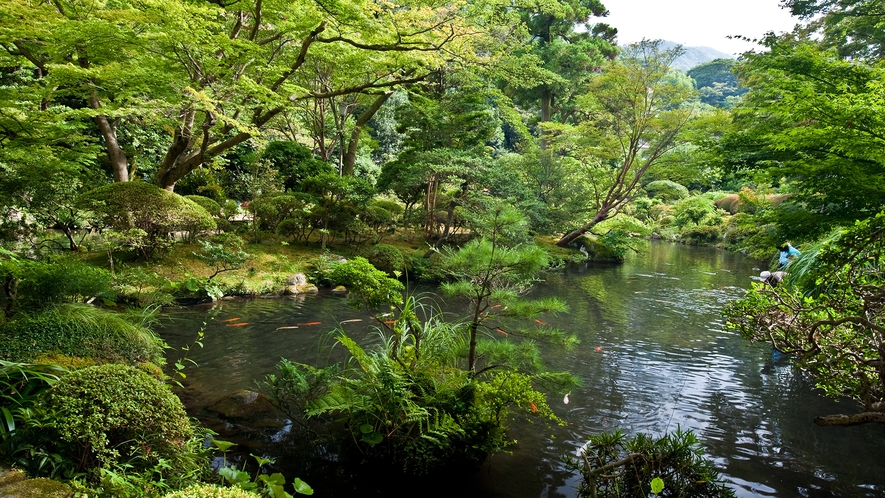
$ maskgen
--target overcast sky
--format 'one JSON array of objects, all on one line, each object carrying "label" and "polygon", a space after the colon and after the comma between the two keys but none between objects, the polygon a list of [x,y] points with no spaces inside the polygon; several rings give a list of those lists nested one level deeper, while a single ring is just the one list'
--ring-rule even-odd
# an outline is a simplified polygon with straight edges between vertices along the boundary
[{"label": "overcast sky", "polygon": [[729,35],[740,35],[756,39],[768,31],[780,32],[791,31],[797,20],[789,15],[789,11],[779,8],[779,0],[602,0],[611,15],[601,20],[617,28],[619,45],[624,45],[645,39],[662,39],[688,46],[706,46],[730,54],[738,54],[758,47],[751,43],[725,38]]}]

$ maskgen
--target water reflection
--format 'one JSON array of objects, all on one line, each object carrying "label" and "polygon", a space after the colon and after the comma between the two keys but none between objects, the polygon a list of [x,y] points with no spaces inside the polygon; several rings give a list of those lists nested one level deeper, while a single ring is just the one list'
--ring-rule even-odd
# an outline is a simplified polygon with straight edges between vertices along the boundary
[{"label": "water reflection", "polygon": [[[813,426],[813,416],[854,410],[852,406],[821,398],[810,383],[764,345],[752,345],[725,329],[719,311],[728,300],[741,296],[757,263],[721,250],[653,243],[644,254],[631,256],[624,265],[585,265],[552,275],[531,293],[536,297],[555,295],[567,301],[571,312],[544,320],[548,324],[577,334],[582,342],[574,352],[548,351],[549,367],[578,373],[585,384],[571,393],[568,406],[558,397],[550,404],[569,425],[550,429],[537,425],[515,425],[512,435],[520,442],[511,453],[498,455],[477,476],[419,484],[432,496],[576,496],[577,480],[562,464],[561,455],[574,454],[591,433],[621,428],[631,434],[639,431],[659,435],[677,427],[694,430],[706,444],[706,452],[740,496],[881,496],[885,491],[885,462],[879,453],[885,434],[881,425],[843,428]],[[163,336],[175,346],[190,342],[209,312],[217,318],[207,321],[205,348],[191,353],[200,366],[188,369],[189,404],[204,404],[232,390],[254,387],[254,381],[272,372],[280,357],[310,363],[323,362],[329,331],[341,322],[351,336],[366,343],[376,340],[368,317],[346,306],[343,298],[325,295],[299,301],[286,299],[225,302],[211,310],[200,308],[177,311]],[[405,488],[409,483],[378,482],[352,470],[299,462],[299,473],[323,496],[383,495]],[[221,320],[240,317],[249,326],[227,327]]]}]

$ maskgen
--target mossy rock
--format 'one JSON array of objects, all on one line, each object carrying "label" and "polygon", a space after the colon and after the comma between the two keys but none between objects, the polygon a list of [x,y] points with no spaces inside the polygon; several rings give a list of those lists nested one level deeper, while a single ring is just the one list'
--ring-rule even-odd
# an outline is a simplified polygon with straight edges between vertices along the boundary
[{"label": "mossy rock", "polygon": [[585,252],[586,260],[597,262],[622,262],[623,258],[619,256],[613,249],[606,246],[594,237],[584,235],[575,240],[572,245],[579,250],[584,249],[580,252]]},{"label": "mossy rock", "polygon": [[275,420],[279,419],[279,412],[266,396],[250,390],[242,390],[231,394],[215,401],[206,408],[210,413],[216,414],[222,418],[237,423],[254,423],[262,421]]},{"label": "mossy rock", "polygon": [[67,485],[60,482],[45,478],[27,479],[23,472],[16,470],[11,470],[0,467],[0,497],[7,498],[65,498],[73,496],[73,490]]}]

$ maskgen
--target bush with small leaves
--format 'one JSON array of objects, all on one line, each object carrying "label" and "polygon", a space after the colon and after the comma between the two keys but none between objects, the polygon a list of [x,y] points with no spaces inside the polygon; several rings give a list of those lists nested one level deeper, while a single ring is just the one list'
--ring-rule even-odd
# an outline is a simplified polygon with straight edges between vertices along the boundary
[{"label": "bush with small leaves", "polygon": [[210,484],[200,484],[191,486],[185,489],[166,494],[162,498],[261,498],[259,494],[236,487],[221,487]]},{"label": "bush with small leaves", "polygon": [[202,207],[212,216],[216,217],[221,215],[222,209],[220,204],[211,198],[199,195],[186,195],[185,198],[194,202]]},{"label": "bush with small leaves", "polygon": [[150,259],[156,252],[168,249],[174,241],[170,235],[177,231],[187,231],[192,235],[198,232],[215,229],[216,225],[207,211],[195,202],[151,184],[139,181],[111,183],[83,194],[77,199],[80,207],[94,212],[97,222],[97,226],[109,228],[114,230],[139,235],[129,237],[125,244],[132,246],[145,259]]},{"label": "bush with small leaves", "polygon": [[648,193],[649,197],[661,199],[665,201],[673,201],[686,198],[689,196],[689,192],[686,187],[678,183],[668,180],[658,180],[648,183],[643,189]]},{"label": "bush with small leaves", "polygon": [[55,412],[55,430],[61,440],[75,444],[81,454],[76,455],[81,471],[89,471],[100,467],[111,468],[124,463],[145,464],[145,460],[162,458],[178,459],[194,436],[194,431],[181,402],[167,386],[147,373],[134,367],[116,364],[108,364],[79,369],[64,376],[47,393],[43,404],[51,412]]},{"label": "bush with small leaves", "polygon": [[383,271],[392,276],[397,272],[402,272],[405,268],[405,259],[402,253],[397,247],[387,244],[378,244],[368,249],[365,255],[366,259],[377,269]]}]

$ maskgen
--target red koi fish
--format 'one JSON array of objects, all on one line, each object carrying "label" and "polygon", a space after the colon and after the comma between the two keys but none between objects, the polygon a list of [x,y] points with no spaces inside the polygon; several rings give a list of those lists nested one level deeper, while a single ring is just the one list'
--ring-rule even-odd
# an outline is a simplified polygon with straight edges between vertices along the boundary
[{"label": "red koi fish", "polygon": [[540,325],[542,326],[546,326],[547,324],[538,319],[535,319],[535,322]]},{"label": "red koi fish", "polygon": [[505,336],[506,336],[510,335],[505,331],[499,328],[495,331]]},{"label": "red koi fish", "polygon": [[602,346],[597,346],[595,349],[596,352],[601,352],[602,350]]},{"label": "red koi fish", "polygon": [[537,408],[535,404],[530,402],[530,406],[532,411],[532,413],[537,413]]},{"label": "red koi fish", "polygon": [[219,321],[222,323],[228,323],[238,321],[242,319],[238,317],[233,317],[235,318],[231,318]]},{"label": "red koi fish", "polygon": [[302,326],[314,326],[319,325],[323,322],[315,321],[313,322],[300,323],[297,325]]},{"label": "red koi fish", "polygon": [[242,322],[238,323],[230,323],[226,326],[231,327],[241,327],[249,325],[249,323],[247,322]]}]

